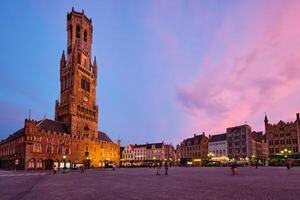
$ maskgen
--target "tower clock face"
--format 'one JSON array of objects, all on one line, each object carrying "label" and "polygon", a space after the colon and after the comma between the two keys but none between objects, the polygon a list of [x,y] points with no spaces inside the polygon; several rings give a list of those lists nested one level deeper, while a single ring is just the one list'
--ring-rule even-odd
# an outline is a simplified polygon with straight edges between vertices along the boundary
[{"label": "tower clock face", "polygon": [[86,96],[84,96],[83,99],[85,102],[88,102],[88,97]]}]

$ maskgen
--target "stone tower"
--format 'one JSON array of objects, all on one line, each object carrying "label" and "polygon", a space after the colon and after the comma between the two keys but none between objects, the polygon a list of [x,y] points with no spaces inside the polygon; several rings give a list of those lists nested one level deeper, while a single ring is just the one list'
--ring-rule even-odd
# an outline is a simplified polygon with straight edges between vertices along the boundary
[{"label": "stone tower", "polygon": [[98,107],[96,103],[97,68],[96,57],[92,63],[91,56],[93,29],[92,20],[85,16],[84,11],[80,12],[76,12],[73,8],[71,12],[67,14],[67,52],[65,57],[65,51],[63,51],[60,62],[60,101],[57,100],[55,106],[55,120],[64,122],[67,126],[68,131],[74,136],[79,136],[83,137],[96,138],[98,137]]}]

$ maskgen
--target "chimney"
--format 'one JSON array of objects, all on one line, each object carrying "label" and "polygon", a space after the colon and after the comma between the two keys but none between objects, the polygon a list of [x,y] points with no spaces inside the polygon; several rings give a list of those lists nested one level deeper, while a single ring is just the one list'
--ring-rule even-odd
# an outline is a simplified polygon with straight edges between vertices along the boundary
[{"label": "chimney", "polygon": [[299,113],[296,114],[297,118],[297,121],[300,125],[300,120]]}]

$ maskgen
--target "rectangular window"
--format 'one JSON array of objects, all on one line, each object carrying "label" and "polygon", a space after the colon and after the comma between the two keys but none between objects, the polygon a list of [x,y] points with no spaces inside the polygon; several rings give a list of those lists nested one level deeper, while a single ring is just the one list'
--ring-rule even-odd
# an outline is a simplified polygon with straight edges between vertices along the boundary
[{"label": "rectangular window", "polygon": [[90,92],[90,83],[86,78],[82,77],[81,80],[81,88],[85,90],[86,91]]}]

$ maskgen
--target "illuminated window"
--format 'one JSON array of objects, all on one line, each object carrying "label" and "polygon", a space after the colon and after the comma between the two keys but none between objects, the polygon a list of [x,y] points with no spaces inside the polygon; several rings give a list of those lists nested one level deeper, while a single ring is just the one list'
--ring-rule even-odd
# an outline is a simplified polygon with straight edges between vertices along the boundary
[{"label": "illuminated window", "polygon": [[28,167],[29,168],[34,168],[35,166],[35,161],[36,160],[33,159],[29,160]]}]

